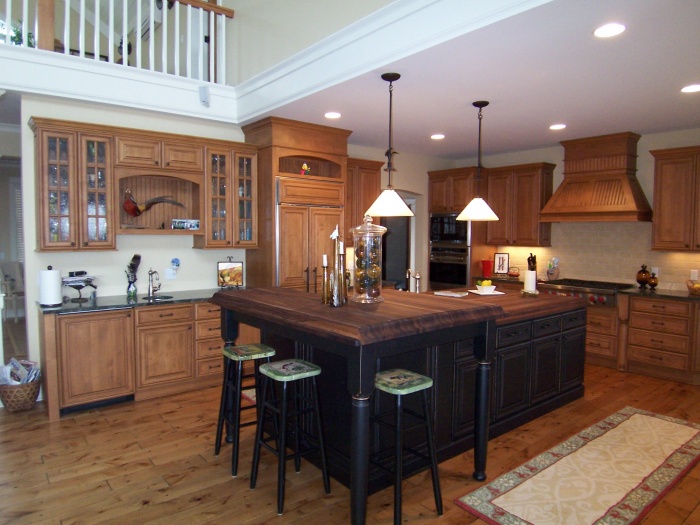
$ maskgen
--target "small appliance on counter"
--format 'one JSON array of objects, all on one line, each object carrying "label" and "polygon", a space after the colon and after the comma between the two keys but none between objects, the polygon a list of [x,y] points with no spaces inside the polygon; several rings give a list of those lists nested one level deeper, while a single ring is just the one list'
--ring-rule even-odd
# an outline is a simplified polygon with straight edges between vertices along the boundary
[{"label": "small appliance on counter", "polygon": [[69,272],[69,276],[62,279],[62,284],[78,291],[78,297],[70,299],[70,302],[77,303],[87,302],[90,298],[82,297],[82,289],[86,287],[91,287],[96,290],[97,287],[93,284],[95,277],[93,276],[88,276],[85,271],[76,271],[74,272]]}]

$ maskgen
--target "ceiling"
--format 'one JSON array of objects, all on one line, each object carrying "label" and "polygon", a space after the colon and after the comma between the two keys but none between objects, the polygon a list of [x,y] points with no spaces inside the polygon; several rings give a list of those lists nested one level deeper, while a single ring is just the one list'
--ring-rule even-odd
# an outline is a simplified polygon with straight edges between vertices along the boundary
[{"label": "ceiling", "polygon": [[[484,155],[554,146],[564,140],[628,131],[643,134],[700,127],[700,93],[684,94],[679,90],[690,83],[700,83],[700,2],[680,0],[669,3],[651,0],[555,0],[385,66],[271,111],[267,114],[353,130],[349,143],[386,149],[388,142],[388,84],[381,79],[381,73],[390,71],[402,74],[393,89],[394,129],[394,148],[398,151],[455,159],[475,156],[477,141],[477,110],[471,102],[485,99],[491,104],[483,110],[482,147]],[[603,41],[592,34],[598,26],[613,21],[624,23],[628,29],[620,35]],[[340,111],[342,119],[331,121],[323,117],[324,111]],[[547,129],[554,123],[567,123],[567,129],[556,132]],[[439,132],[447,135],[443,141],[432,141],[429,135]]]},{"label": "ceiling", "polygon": [[[680,88],[700,81],[700,3],[692,0],[659,1],[655,0],[554,0],[397,61],[388,61],[383,66],[279,107],[255,117],[273,115],[353,130],[350,144],[386,149],[388,141],[388,84],[380,78],[381,72],[399,72],[402,78],[394,83],[394,147],[397,151],[451,159],[471,158],[477,154],[477,110],[471,105],[474,100],[489,100],[482,123],[484,155],[554,146],[564,140],[628,131],[644,134],[700,127],[700,93],[682,94]],[[0,98],[0,123],[19,124],[18,96],[9,93]],[[611,21],[621,22],[628,28],[623,34],[603,41],[592,36],[594,28]],[[340,111],[342,118],[331,121],[323,117],[324,111]],[[554,123],[566,123],[568,128],[555,132],[547,129]],[[447,136],[443,141],[432,141],[429,135],[440,132]]]}]

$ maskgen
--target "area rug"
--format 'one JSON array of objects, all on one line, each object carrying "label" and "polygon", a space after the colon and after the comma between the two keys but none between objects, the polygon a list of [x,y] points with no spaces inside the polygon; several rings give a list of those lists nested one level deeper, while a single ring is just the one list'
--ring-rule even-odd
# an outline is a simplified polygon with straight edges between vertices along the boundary
[{"label": "area rug", "polygon": [[256,404],[256,392],[254,388],[250,389],[246,389],[241,392],[241,394],[242,398],[246,399],[250,404]]},{"label": "area rug", "polygon": [[509,525],[586,525],[595,523],[622,525],[637,523],[700,458],[700,425],[633,408],[627,407],[508,473],[456,500],[456,504],[490,524]]}]

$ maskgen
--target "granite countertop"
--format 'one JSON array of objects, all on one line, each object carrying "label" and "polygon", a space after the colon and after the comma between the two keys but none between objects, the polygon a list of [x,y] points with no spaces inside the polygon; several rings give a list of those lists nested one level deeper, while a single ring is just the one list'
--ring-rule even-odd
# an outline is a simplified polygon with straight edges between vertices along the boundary
[{"label": "granite countertop", "polygon": [[628,289],[621,290],[617,293],[623,293],[632,296],[641,296],[651,298],[668,299],[692,301],[700,301],[700,295],[691,295],[687,289],[678,290],[658,289],[650,290],[652,289],[641,289],[636,286]]},{"label": "granite countertop", "polygon": [[97,297],[81,303],[75,303],[70,301],[70,299],[59,306],[46,306],[38,305],[42,312],[48,314],[59,314],[86,313],[109,310],[114,310],[132,308],[139,306],[166,305],[204,301],[209,299],[221,289],[215,287],[214,289],[196,290],[173,292],[158,292],[155,296],[172,296],[172,299],[157,301],[147,301],[142,298],[146,295],[138,295],[136,302],[129,303],[125,294],[120,296],[115,296]]}]

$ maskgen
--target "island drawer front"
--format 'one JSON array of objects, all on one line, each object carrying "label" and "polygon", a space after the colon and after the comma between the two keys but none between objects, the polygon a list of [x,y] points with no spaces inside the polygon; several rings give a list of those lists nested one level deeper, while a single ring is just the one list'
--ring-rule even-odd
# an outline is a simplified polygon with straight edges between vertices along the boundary
[{"label": "island drawer front", "polygon": [[652,349],[630,345],[628,348],[628,359],[631,361],[643,362],[663,367],[681,370],[686,370],[687,364],[687,357],[683,355],[670,353]]},{"label": "island drawer front", "polygon": [[223,341],[219,339],[208,339],[208,340],[197,341],[197,359],[217,357],[222,360],[222,355]]},{"label": "island drawer front", "polygon": [[598,355],[615,357],[617,353],[617,338],[613,336],[593,333],[586,333],[586,352]]},{"label": "island drawer front", "polygon": [[220,339],[221,329],[221,324],[219,319],[211,319],[213,320],[196,321],[196,340],[202,339],[213,338],[217,337],[222,344],[223,340]]},{"label": "island drawer front", "polygon": [[569,312],[562,315],[562,330],[567,330],[583,326],[585,326],[587,317],[589,315],[585,309],[581,309],[573,312]]},{"label": "island drawer front", "polygon": [[689,341],[688,337],[651,331],[631,328],[629,332],[629,345],[638,345],[650,347],[654,352],[656,348],[688,355],[689,353]]},{"label": "island drawer front", "polygon": [[472,357],[474,354],[474,339],[465,339],[457,342],[455,346],[455,359],[459,359],[463,358]]},{"label": "island drawer front", "polygon": [[688,318],[676,317],[672,317],[664,315],[658,315],[643,313],[636,313],[630,317],[630,327],[670,333],[680,335],[690,335],[690,321]]},{"label": "island drawer front", "polygon": [[612,314],[594,311],[595,307],[588,310],[586,325],[590,332],[594,332],[600,334],[617,335],[618,325],[616,312]]},{"label": "island drawer front", "polygon": [[223,369],[223,364],[222,359],[206,359],[202,360],[197,360],[197,377],[221,373],[222,373]]},{"label": "island drawer front", "polygon": [[562,322],[562,315],[557,315],[533,321],[533,328],[534,338],[537,338],[561,332]]},{"label": "island drawer front", "polygon": [[161,324],[165,322],[186,321],[192,320],[192,310],[191,305],[176,305],[178,306],[156,307],[150,306],[136,309],[137,325],[154,324],[156,323]]},{"label": "island drawer front", "polygon": [[635,311],[654,313],[659,314],[680,316],[689,317],[690,315],[691,304],[688,302],[641,298],[637,297],[631,297],[631,309]]},{"label": "island drawer front", "polygon": [[209,303],[196,303],[195,306],[195,317],[197,320],[206,319],[220,319],[220,313],[221,309],[219,306]]},{"label": "island drawer front", "polygon": [[497,348],[503,347],[522,342],[530,341],[532,332],[530,321],[518,323],[497,328],[497,340],[496,344]]}]

